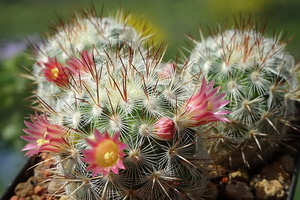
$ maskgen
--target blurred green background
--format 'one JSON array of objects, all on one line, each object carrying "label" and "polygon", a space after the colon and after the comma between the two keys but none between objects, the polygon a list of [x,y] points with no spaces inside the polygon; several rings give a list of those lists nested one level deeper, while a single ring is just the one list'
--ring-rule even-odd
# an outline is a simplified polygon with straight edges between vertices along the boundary
[{"label": "blurred green background", "polygon": [[76,11],[86,8],[93,4],[99,13],[103,9],[104,16],[114,13],[120,8],[131,12],[133,20],[144,19],[156,34],[154,41],[159,44],[163,42],[168,46],[166,53],[165,60],[175,59],[180,50],[192,43],[185,36],[190,35],[199,40],[199,24],[203,27],[205,36],[208,36],[208,27],[213,30],[220,23],[227,21],[229,28],[234,22],[234,17],[239,18],[240,14],[246,20],[251,14],[253,21],[257,20],[259,24],[267,22],[266,34],[272,36],[274,32],[287,31],[287,38],[296,35],[291,43],[287,46],[287,50],[294,56],[296,61],[300,58],[300,0],[294,0],[96,0],[92,1],[76,0],[0,0],[0,114],[0,195],[12,180],[26,160],[24,152],[19,151],[26,143],[21,139],[24,117],[33,112],[28,108],[29,102],[24,99],[30,95],[29,81],[19,76],[24,72],[22,65],[29,67],[32,63],[26,52],[28,45],[26,38],[34,42],[39,41],[39,34],[47,31],[51,22],[57,22],[59,17],[66,21]]}]

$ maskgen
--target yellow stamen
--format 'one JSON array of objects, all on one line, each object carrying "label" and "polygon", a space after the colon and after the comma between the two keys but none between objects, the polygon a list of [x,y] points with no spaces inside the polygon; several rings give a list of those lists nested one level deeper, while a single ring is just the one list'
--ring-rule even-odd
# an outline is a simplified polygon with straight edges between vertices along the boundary
[{"label": "yellow stamen", "polygon": [[100,143],[96,148],[96,154],[95,158],[96,160],[96,164],[100,166],[101,167],[109,167],[115,165],[119,157],[118,146],[116,143],[111,140],[105,140],[105,141]]},{"label": "yellow stamen", "polygon": [[46,143],[47,143],[51,142],[48,140],[40,139],[35,142],[40,146]]},{"label": "yellow stamen", "polygon": [[[48,140],[43,139],[39,139],[35,142],[40,146],[43,145],[43,144],[51,142]],[[47,130],[44,134],[44,137],[45,139],[48,133]]]},{"label": "yellow stamen", "polygon": [[211,102],[208,102],[206,110],[211,111],[213,108],[213,106]]},{"label": "yellow stamen", "polygon": [[56,79],[58,77],[59,73],[59,69],[56,67],[51,70],[51,71],[53,79]]}]

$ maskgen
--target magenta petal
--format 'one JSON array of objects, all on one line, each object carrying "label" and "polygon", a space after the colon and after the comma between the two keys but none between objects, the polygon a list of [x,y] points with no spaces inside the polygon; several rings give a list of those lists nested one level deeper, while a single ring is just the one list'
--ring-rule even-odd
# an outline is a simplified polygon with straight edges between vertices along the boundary
[{"label": "magenta petal", "polygon": [[40,151],[46,152],[44,151],[49,152],[59,152],[62,150],[57,147],[49,144],[45,144],[47,145],[42,145],[40,149]]},{"label": "magenta petal", "polygon": [[27,152],[26,151],[25,156],[31,157],[38,154],[39,152],[40,151],[32,150]]},{"label": "magenta petal", "polygon": [[122,158],[126,155],[125,153],[121,152],[119,152],[119,157]]},{"label": "magenta petal", "polygon": [[216,97],[214,97],[218,92],[220,88],[221,87],[216,87],[218,88],[215,88],[211,91],[208,93],[207,92],[207,97],[205,97],[209,99],[212,98],[215,100]]},{"label": "magenta petal", "polygon": [[85,156],[89,156],[94,154],[95,150],[93,149],[84,149],[86,150],[82,150],[82,152]]},{"label": "magenta petal", "polygon": [[94,177],[100,173],[101,171],[101,169],[97,168],[93,170],[92,173],[93,178]]},{"label": "magenta petal", "polygon": [[[52,135],[53,134],[46,134],[44,138],[44,140],[49,140],[54,139]],[[49,133],[48,130],[47,132]]]},{"label": "magenta petal", "polygon": [[[100,133],[101,132],[96,129],[94,130],[95,140],[98,142],[100,142],[104,140],[105,139],[105,135],[103,135]],[[108,133],[107,132],[103,133],[108,135]]]},{"label": "magenta petal", "polygon": [[49,134],[52,133],[60,136],[60,134],[64,131],[62,129],[55,125],[51,125],[53,126],[48,126],[46,129]]},{"label": "magenta petal", "polygon": [[201,85],[200,90],[201,91],[205,90],[207,88],[207,84],[206,79],[203,78],[202,81]]},{"label": "magenta petal", "polygon": [[220,110],[213,113],[216,115],[221,115],[230,114],[231,112],[232,111],[224,110]]},{"label": "magenta petal", "polygon": [[35,149],[38,151],[39,151],[39,146],[36,144],[32,144],[30,143],[26,145],[22,148],[22,151],[28,150]]},{"label": "magenta petal", "polygon": [[77,58],[71,57],[69,61],[65,62],[72,70],[78,70],[81,64],[81,63]]},{"label": "magenta petal", "polygon": [[89,163],[93,163],[95,159],[96,158],[88,156],[81,159],[83,162]]},{"label": "magenta petal", "polygon": [[84,64],[88,65],[92,65],[94,63],[93,59],[93,55],[88,53],[88,50],[83,50],[81,54],[81,59],[84,63]]},{"label": "magenta petal", "polygon": [[40,126],[38,126],[35,124],[29,123],[31,122],[24,121],[24,123],[29,129],[33,129],[33,130],[39,127]]},{"label": "magenta petal", "polygon": [[211,112],[204,112],[202,113],[197,115],[191,118],[196,121],[201,121],[205,120],[208,116],[212,116],[215,115]]},{"label": "magenta petal", "polygon": [[96,167],[98,166],[94,163],[93,163],[91,164],[87,167],[86,171],[96,170],[96,169],[100,167]]},{"label": "magenta petal", "polygon": [[119,169],[118,166],[114,165],[116,166],[111,167],[111,169],[110,169],[113,173],[118,174]]},{"label": "magenta petal", "polygon": [[225,97],[226,95],[226,93],[220,93],[222,94],[218,94],[218,95],[214,97],[214,101],[219,101]]},{"label": "magenta petal", "polygon": [[85,139],[87,143],[90,147],[96,147],[98,144],[98,142],[94,140],[90,139]]},{"label": "magenta petal", "polygon": [[95,159],[95,157],[91,156],[87,156],[81,159],[81,160],[87,163],[93,163]]},{"label": "magenta petal", "polygon": [[105,177],[109,172],[110,171],[104,168],[102,172],[103,177]]},{"label": "magenta petal", "polygon": [[118,141],[120,136],[120,132],[118,132],[114,134],[111,139],[115,142],[117,142]]},{"label": "magenta petal", "polygon": [[127,147],[127,145],[123,143],[119,143],[119,149],[120,151],[126,149]]},{"label": "magenta petal", "polygon": [[[34,129],[35,130],[27,129],[21,129],[27,134],[33,136],[41,136],[45,134],[40,134],[42,133],[38,131],[40,130]],[[44,130],[43,132],[45,132]]]},{"label": "magenta petal", "polygon": [[230,120],[225,117],[219,117],[219,120],[223,122],[230,122]]},{"label": "magenta petal", "polygon": [[116,164],[118,167],[119,168],[121,169],[125,169],[125,167],[122,160],[120,159],[119,159]]},{"label": "magenta petal", "polygon": [[21,138],[28,142],[32,143],[36,143],[36,142],[38,138],[37,138],[33,136],[20,136]]},{"label": "magenta petal", "polygon": [[39,116],[37,112],[35,112],[36,117],[41,120],[38,121],[43,121],[44,123],[49,124],[49,121],[48,121],[46,113],[44,113],[44,114]]},{"label": "magenta petal", "polygon": [[212,80],[209,84],[208,82],[208,86],[207,84],[206,90],[209,91],[213,88],[214,84],[214,80]]},{"label": "magenta petal", "polygon": [[219,107],[219,109],[223,107],[229,103],[229,101],[227,100],[223,100],[219,102],[217,106]]},{"label": "magenta petal", "polygon": [[105,131],[103,135],[104,139],[110,139],[110,137],[107,131]]}]

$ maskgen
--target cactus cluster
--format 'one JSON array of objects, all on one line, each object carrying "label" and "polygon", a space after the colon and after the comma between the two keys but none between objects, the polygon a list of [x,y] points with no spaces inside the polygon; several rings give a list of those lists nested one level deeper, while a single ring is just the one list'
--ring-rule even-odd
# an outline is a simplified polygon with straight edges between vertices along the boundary
[{"label": "cactus cluster", "polygon": [[208,178],[205,166],[211,161],[204,146],[203,135],[214,123],[229,122],[224,115],[228,113],[224,108],[229,101],[223,99],[226,93],[219,93],[220,87],[214,87],[214,81],[207,82],[199,72],[190,77],[185,76],[186,65],[162,61],[163,48],[144,48],[147,37],[127,24],[127,18],[119,14],[114,18],[101,18],[92,13],[83,16],[79,15],[69,23],[57,27],[53,34],[47,38],[34,55],[35,63],[30,77],[37,86],[33,98],[37,102],[33,106],[37,112],[31,118],[31,122],[25,121],[27,128],[23,131],[28,134],[21,137],[29,143],[23,148],[31,156],[44,152],[50,153],[56,161],[52,179],[62,182],[65,194],[72,199],[150,199],[201,199],[207,188]]},{"label": "cactus cluster", "polygon": [[286,42],[279,36],[271,38],[263,36],[264,25],[259,31],[256,25],[247,25],[224,31],[220,29],[209,37],[199,42],[195,41],[195,47],[185,63],[167,62],[163,60],[164,47],[146,47],[148,36],[136,30],[128,24],[128,18],[120,13],[115,17],[99,17],[91,10],[75,17],[69,23],[58,25],[33,54],[35,63],[29,76],[37,86],[33,95],[35,114],[30,117],[31,122],[25,121],[27,135],[21,137],[29,143],[23,149],[29,157],[44,152],[50,153],[55,160],[52,179],[62,182],[63,193],[73,199],[87,200],[92,199],[139,199],[143,200],[170,199],[204,199],[209,181],[207,165],[213,162],[227,167],[231,164],[251,166],[255,161],[255,157],[263,159],[264,153],[284,137],[287,126],[292,126],[291,122],[296,119],[296,103],[299,99],[299,89],[297,77],[299,69],[292,56],[284,50]]},{"label": "cactus cluster", "polygon": [[220,163],[225,166],[229,166],[237,168],[244,164],[248,167],[255,165],[259,160],[263,160],[265,155],[270,149],[278,144],[280,140],[285,136],[286,128],[294,126],[290,123],[297,118],[297,112],[296,103],[299,99],[297,94],[299,90],[297,75],[299,69],[299,65],[294,63],[294,59],[285,49],[287,42],[281,34],[273,37],[274,38],[264,36],[265,24],[260,27],[256,24],[251,25],[250,22],[243,22],[231,29],[223,30],[221,27],[208,38],[202,38],[202,41],[195,41],[195,47],[191,52],[189,59],[189,66],[188,70],[191,75],[201,72],[207,80],[214,80],[216,85],[221,87],[221,92],[226,93],[226,98],[231,102],[225,107],[232,112],[227,116],[230,122],[219,124],[216,128],[216,133],[219,137],[219,140],[213,144],[209,145],[210,154],[215,158],[216,162]]}]

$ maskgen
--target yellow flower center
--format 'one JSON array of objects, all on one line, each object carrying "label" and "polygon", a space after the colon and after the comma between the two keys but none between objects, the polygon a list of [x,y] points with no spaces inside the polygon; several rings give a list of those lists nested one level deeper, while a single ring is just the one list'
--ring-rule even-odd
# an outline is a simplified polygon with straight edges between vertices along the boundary
[{"label": "yellow flower center", "polygon": [[43,144],[51,142],[49,140],[39,139],[35,142],[40,146],[43,145]]},{"label": "yellow flower center", "polygon": [[[43,139],[39,139],[35,142],[40,146],[44,144],[49,143],[51,142],[48,140]],[[47,130],[44,134],[44,139],[48,133]]]},{"label": "yellow flower center", "polygon": [[108,139],[103,142],[100,143],[96,148],[96,154],[95,158],[96,160],[96,164],[101,167],[108,167],[112,166],[116,163],[119,158],[118,145],[114,142],[111,140]]},{"label": "yellow flower center", "polygon": [[211,111],[212,111],[213,107],[212,103],[209,101],[207,105],[207,106],[206,110]]},{"label": "yellow flower center", "polygon": [[54,79],[56,79],[58,77],[59,73],[59,69],[56,67],[51,70],[53,80]]},{"label": "yellow flower center", "polygon": [[[44,145],[42,144],[50,143],[50,140],[40,139],[39,138],[36,142],[39,146]],[[44,134],[44,137],[45,139],[48,133],[47,130]]]}]

